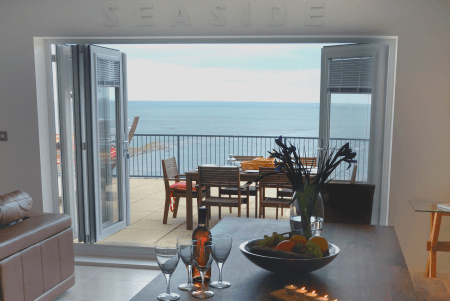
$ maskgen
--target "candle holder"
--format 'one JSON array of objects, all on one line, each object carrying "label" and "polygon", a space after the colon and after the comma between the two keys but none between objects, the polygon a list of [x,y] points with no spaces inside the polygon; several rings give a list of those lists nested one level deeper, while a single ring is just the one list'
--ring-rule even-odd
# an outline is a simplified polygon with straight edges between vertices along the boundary
[{"label": "candle holder", "polygon": [[286,294],[290,295],[294,295],[295,293],[295,291],[298,287],[294,285],[289,285],[285,286],[285,288]]},{"label": "candle holder", "polygon": [[312,292],[305,293],[304,300],[311,301],[315,300],[315,299],[318,295],[314,289]]},{"label": "candle holder", "polygon": [[295,291],[295,297],[301,300],[305,300],[305,295],[308,291],[305,287],[301,287],[303,288],[297,289]]}]

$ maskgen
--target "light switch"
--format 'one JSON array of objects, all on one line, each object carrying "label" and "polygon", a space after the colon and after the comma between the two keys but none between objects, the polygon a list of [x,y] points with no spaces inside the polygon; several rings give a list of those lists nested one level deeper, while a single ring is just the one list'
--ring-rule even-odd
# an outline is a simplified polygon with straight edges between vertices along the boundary
[{"label": "light switch", "polygon": [[5,131],[1,131],[0,134],[0,141],[5,141],[9,140],[7,138],[7,132]]}]

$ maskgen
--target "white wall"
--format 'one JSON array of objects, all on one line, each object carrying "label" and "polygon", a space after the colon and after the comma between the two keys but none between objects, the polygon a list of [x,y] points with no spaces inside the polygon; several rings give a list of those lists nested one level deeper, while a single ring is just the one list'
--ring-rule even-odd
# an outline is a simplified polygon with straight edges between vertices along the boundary
[{"label": "white wall", "polygon": [[[408,202],[413,199],[436,200],[450,200],[449,170],[450,166],[450,55],[450,1],[396,0],[385,1],[371,0],[323,1],[323,24],[318,26],[305,26],[309,3],[316,4],[320,1],[287,0],[269,1],[250,0],[249,26],[242,19],[242,6],[246,1],[221,1],[227,8],[219,10],[226,16],[224,26],[209,25],[208,20],[211,16],[210,9],[213,0],[183,0],[191,25],[187,26],[182,23],[172,27],[175,0],[153,0],[153,26],[136,26],[135,7],[138,1],[24,0],[20,1],[2,0],[0,6],[0,130],[8,130],[9,142],[0,142],[0,195],[16,189],[22,189],[30,193],[35,201],[33,210],[43,210],[41,181],[48,182],[47,166],[40,167],[38,124],[38,108],[36,98],[35,64],[33,50],[33,37],[79,37],[182,36],[263,35],[374,35],[399,37],[395,113],[393,134],[392,175],[390,195],[390,211],[389,224],[395,227],[410,271],[424,271],[426,261],[425,242],[428,238],[429,216],[423,213],[414,213]],[[286,19],[281,25],[268,25],[271,20],[266,15],[272,4],[286,9]],[[108,17],[102,12],[104,5],[115,3],[120,7],[115,10],[119,22],[117,26],[107,26],[102,23]],[[443,254],[438,257],[438,272],[450,272],[450,254]],[[450,218],[441,228],[443,232],[450,232]]]}]

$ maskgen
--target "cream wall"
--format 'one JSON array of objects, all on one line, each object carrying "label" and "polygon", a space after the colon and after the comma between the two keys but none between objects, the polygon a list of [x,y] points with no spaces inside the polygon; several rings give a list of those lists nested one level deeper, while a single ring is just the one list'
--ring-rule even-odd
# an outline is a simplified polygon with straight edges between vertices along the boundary
[{"label": "cream wall", "polygon": [[[191,26],[180,23],[174,27],[171,23],[177,19],[173,9],[176,0],[158,0],[141,4],[147,7],[151,2],[154,8],[143,13],[152,12],[153,17],[139,22],[153,21],[153,26],[136,25],[135,11],[139,1],[35,0],[2,0],[0,7],[0,130],[8,130],[9,142],[0,142],[0,194],[21,188],[30,193],[35,201],[33,208],[38,211],[45,210],[41,197],[47,193],[41,184],[50,181],[47,163],[40,166],[38,126],[45,124],[45,107],[39,106],[39,121],[36,87],[33,37],[113,37],[148,36],[303,35],[363,35],[398,36],[398,56],[393,137],[389,224],[395,227],[410,271],[421,271],[425,268],[426,254],[424,248],[427,237],[429,218],[428,214],[414,213],[408,202],[413,199],[436,200],[450,200],[450,189],[448,171],[450,167],[450,24],[450,1],[394,0],[387,1],[371,0],[323,1],[323,7],[315,10],[323,13],[322,25],[310,26],[305,25],[311,4],[321,6],[319,1],[288,0],[270,1],[220,1],[226,8],[218,9],[225,16],[225,25],[212,25],[208,22],[212,0],[183,0]],[[107,4],[117,4],[118,26],[105,26],[111,22],[102,11]],[[286,10],[286,19],[279,19],[275,10],[275,21],[266,16],[272,4]],[[438,256],[440,264],[438,272],[450,272],[450,253]],[[445,221],[442,230],[450,233],[450,221]],[[250,11],[242,17],[244,3],[249,3]],[[272,22],[281,25],[267,25]],[[46,137],[41,135],[40,139],[44,141]]]}]

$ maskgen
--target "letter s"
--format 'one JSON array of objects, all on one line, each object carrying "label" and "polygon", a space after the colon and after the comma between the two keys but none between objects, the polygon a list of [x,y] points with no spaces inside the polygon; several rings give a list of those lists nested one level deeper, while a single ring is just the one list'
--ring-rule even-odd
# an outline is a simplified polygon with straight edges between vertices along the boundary
[{"label": "letter s", "polygon": [[107,26],[117,26],[119,25],[119,21],[118,16],[111,10],[115,9],[119,9],[118,4],[114,3],[106,3],[103,8],[103,13],[109,18],[107,19],[103,19],[102,23]]}]

